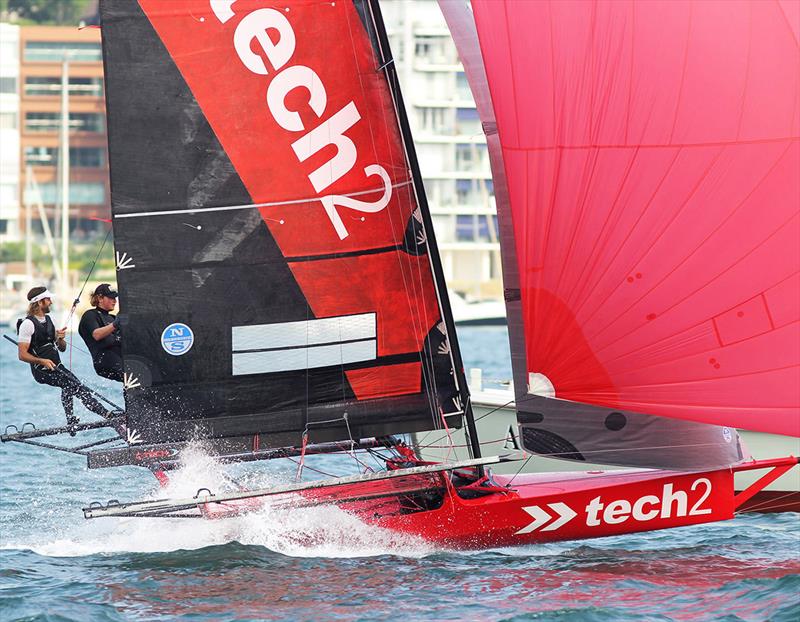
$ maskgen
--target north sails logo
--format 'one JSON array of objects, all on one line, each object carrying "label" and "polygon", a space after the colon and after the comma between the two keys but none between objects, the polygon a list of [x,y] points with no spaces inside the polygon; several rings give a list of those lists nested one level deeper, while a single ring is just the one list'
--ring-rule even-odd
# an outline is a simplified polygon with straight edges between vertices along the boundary
[{"label": "north sails logo", "polygon": [[[304,162],[329,145],[334,145],[338,151],[332,159],[307,175],[318,195],[351,170],[356,163],[357,149],[352,140],[344,134],[362,118],[355,104],[351,101],[308,132],[298,111],[288,109],[286,101],[290,93],[299,89],[308,93],[308,107],[320,120],[325,115],[327,104],[326,89],[318,74],[310,67],[299,65],[287,66],[296,49],[296,35],[287,17],[275,8],[261,8],[248,13],[236,26],[233,37],[234,48],[243,65],[255,75],[268,75],[271,71],[276,73],[267,89],[266,98],[268,107],[275,121],[287,132],[306,132],[291,145],[300,163]],[[336,208],[341,207],[367,213],[375,213],[384,209],[392,196],[392,185],[388,174],[382,166],[374,164],[364,167],[366,177],[378,177],[382,183],[383,196],[373,202],[360,201],[350,196],[329,194],[318,197],[341,240],[350,235]],[[210,0],[210,8],[223,25],[235,15],[231,7],[236,0]],[[270,71],[261,55],[254,52],[253,46],[259,47],[272,66]]]}]

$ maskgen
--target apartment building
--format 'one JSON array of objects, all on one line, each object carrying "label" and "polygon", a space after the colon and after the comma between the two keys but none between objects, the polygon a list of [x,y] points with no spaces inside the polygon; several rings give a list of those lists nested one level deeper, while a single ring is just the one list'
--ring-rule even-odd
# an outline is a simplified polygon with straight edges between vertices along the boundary
[{"label": "apartment building", "polygon": [[[478,297],[500,296],[502,287],[493,187],[485,139],[469,87],[446,24],[435,0],[406,0],[381,3],[395,57],[446,276],[450,288]],[[70,192],[70,228],[76,238],[92,236],[102,225],[89,217],[108,218],[109,202],[100,30],[94,28],[26,27],[19,29],[18,103],[17,120],[21,144],[17,180],[18,188],[24,188],[26,167],[31,166],[50,218],[57,215],[60,202],[59,165],[59,133],[61,118],[61,79],[64,58],[69,61]],[[8,186],[2,189],[10,197],[22,195]],[[4,214],[20,214],[9,203]],[[3,154],[13,152],[4,145]],[[17,225],[6,224],[10,232]]]},{"label": "apartment building", "polygon": [[[30,183],[27,172],[31,171],[49,219],[54,226],[59,222],[62,194],[60,181],[62,104],[62,80],[66,74],[68,86],[69,221],[71,237],[76,240],[91,238],[103,229],[103,224],[91,218],[110,218],[110,213],[101,43],[100,29],[50,26],[27,26],[19,29],[19,56],[20,182],[23,188]],[[40,220],[34,219],[33,231],[41,231]],[[21,196],[25,204],[25,192]]]},{"label": "apartment building", "polygon": [[381,5],[402,88],[446,277],[450,288],[477,297],[500,297],[503,290],[493,186],[485,138],[466,77],[447,26],[435,0],[406,0],[401,2],[382,2]]},{"label": "apartment building", "polygon": [[17,240],[20,236],[20,200],[19,121],[20,117],[18,88],[19,82],[19,26],[0,22],[0,242]]}]

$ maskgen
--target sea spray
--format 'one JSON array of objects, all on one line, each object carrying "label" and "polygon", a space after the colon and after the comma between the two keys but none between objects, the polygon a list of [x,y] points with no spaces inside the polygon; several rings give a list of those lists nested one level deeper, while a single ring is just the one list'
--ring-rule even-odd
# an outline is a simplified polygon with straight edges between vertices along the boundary
[{"label": "sea spray", "polygon": [[[133,518],[74,520],[75,506],[57,508],[62,519],[59,527],[37,532],[36,538],[23,538],[5,547],[28,549],[45,556],[68,557],[122,553],[150,553],[197,549],[234,542],[261,547],[289,556],[347,558],[390,554],[411,557],[421,557],[435,551],[431,546],[416,538],[365,524],[354,516],[334,506],[294,507],[284,497],[279,504],[268,502],[254,504],[253,512],[219,519]],[[278,461],[264,469],[250,470],[246,477],[233,478],[228,472],[236,470],[208,453],[202,442],[192,442],[180,453],[179,468],[168,472],[168,484],[162,488],[153,480],[148,489],[140,491],[140,499],[179,498],[193,497],[203,487],[215,494],[239,490],[244,484],[249,489],[261,489],[286,484],[292,470]]]}]

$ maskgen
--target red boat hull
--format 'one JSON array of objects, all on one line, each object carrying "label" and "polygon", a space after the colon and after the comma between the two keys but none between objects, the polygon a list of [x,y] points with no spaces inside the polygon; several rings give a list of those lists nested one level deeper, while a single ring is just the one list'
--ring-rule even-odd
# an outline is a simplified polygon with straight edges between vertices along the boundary
[{"label": "red boat hull", "polygon": [[[397,531],[414,535],[448,548],[475,549],[523,545],[542,542],[591,538],[682,526],[729,519],[733,517],[735,506],[732,471],[685,474],[648,471],[618,473],[610,472],[593,475],[556,474],[519,476],[512,482],[512,491],[466,500],[450,490],[440,508],[423,512],[371,515],[360,508],[352,508],[367,522]],[[494,479],[499,484],[507,483],[499,476]]]},{"label": "red boat hull", "polygon": [[[292,505],[334,504],[369,524],[418,537],[448,549],[480,549],[524,545],[543,542],[592,538],[692,525],[731,519],[759,490],[797,464],[797,459],[791,458],[756,462],[725,470],[689,473],[654,470],[586,473],[556,473],[493,477],[491,492],[464,499],[467,488],[455,488],[447,474],[437,473],[438,482],[427,480],[428,489],[413,486],[414,482],[392,483],[393,491],[377,483],[357,486],[342,486],[323,491],[309,491],[281,499],[281,503]],[[246,499],[223,506],[206,503],[202,512],[210,519],[263,508],[264,499]],[[746,491],[734,492],[734,470],[765,469],[765,475]],[[432,489],[441,491],[437,500],[428,494]],[[435,507],[422,507],[424,502]]]}]

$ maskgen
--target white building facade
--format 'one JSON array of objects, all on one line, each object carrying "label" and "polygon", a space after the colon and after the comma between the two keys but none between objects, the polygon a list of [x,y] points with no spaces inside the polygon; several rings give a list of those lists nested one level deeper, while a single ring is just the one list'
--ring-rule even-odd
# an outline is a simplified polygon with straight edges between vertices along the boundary
[{"label": "white building facade", "polygon": [[18,241],[21,237],[19,220],[20,210],[20,167],[19,156],[20,152],[19,89],[19,26],[0,22],[0,242]]},{"label": "white building facade", "polygon": [[502,280],[493,186],[485,138],[464,72],[445,21],[435,0],[388,0],[381,5],[401,85],[448,285],[452,289],[476,298],[502,297]]}]

